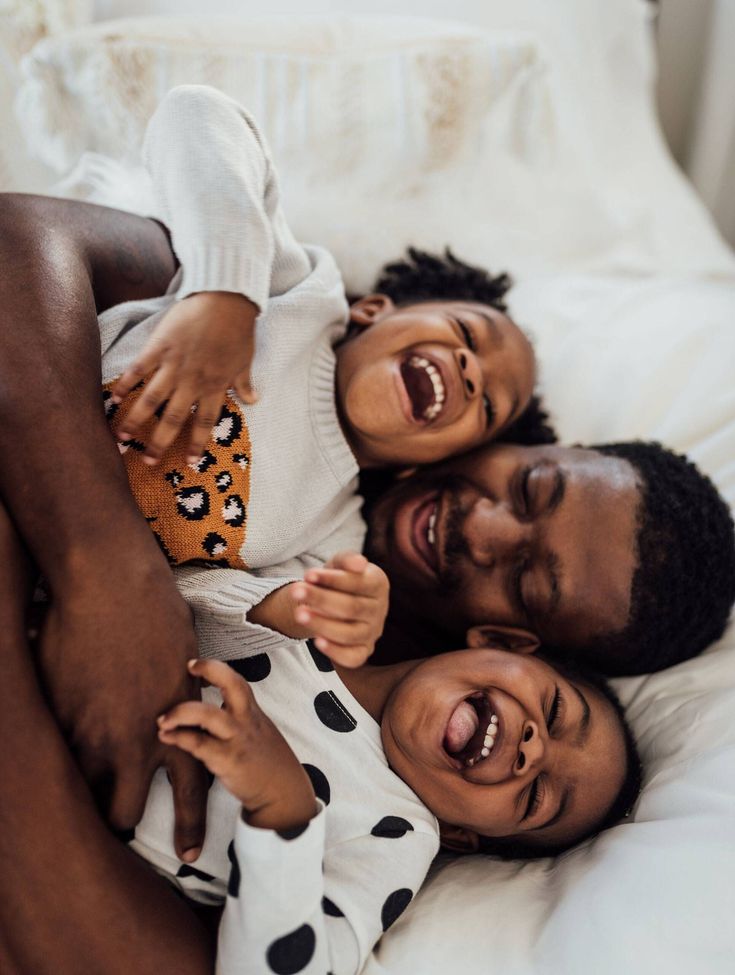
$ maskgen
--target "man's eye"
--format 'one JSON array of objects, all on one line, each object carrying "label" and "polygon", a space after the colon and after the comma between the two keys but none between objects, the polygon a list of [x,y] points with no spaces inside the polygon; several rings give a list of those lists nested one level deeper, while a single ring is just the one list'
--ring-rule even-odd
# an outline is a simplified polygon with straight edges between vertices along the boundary
[{"label": "man's eye", "polygon": [[518,491],[520,512],[522,516],[526,516],[530,514],[531,500],[529,488],[529,481],[531,473],[531,467],[526,467],[521,470],[518,479]]},{"label": "man's eye", "polygon": [[460,319],[455,319],[455,320],[461,331],[464,337],[467,347],[475,353],[477,350],[477,345],[474,337],[468,326]]},{"label": "man's eye", "polygon": [[486,422],[486,428],[491,428],[495,420],[495,411],[491,402],[486,394],[483,398],[483,404],[485,412]]},{"label": "man's eye", "polygon": [[514,584],[517,603],[521,611],[525,616],[529,615],[524,599],[523,588],[523,578],[525,573],[529,567],[529,559],[523,559],[516,567],[514,575]]}]

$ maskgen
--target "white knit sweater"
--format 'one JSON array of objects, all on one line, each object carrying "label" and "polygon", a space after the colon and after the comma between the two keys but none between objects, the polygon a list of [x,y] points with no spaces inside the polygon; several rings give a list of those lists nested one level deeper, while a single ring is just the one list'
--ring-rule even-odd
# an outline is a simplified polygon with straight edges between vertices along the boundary
[{"label": "white knit sweater", "polygon": [[[259,589],[255,603],[276,585],[257,581],[257,576],[300,578],[306,566],[322,563],[340,549],[361,549],[364,536],[357,486],[358,466],[342,431],[336,411],[334,342],[344,334],[348,313],[341,277],[331,255],[321,248],[296,243],[279,204],[278,180],[263,138],[249,113],[221,92],[202,86],[186,86],[173,89],[163,100],[148,125],[143,156],[152,176],[160,211],[156,215],[168,226],[181,268],[162,298],[121,304],[100,315],[104,383],[113,380],[136,358],[165,310],[192,292],[221,290],[242,293],[262,309],[256,325],[256,351],[250,375],[260,400],[253,406],[238,405],[250,440],[248,455],[237,454],[244,477],[250,479],[244,492],[235,483],[220,495],[210,487],[206,501],[210,513],[235,509],[245,515],[245,535],[238,554],[255,577],[216,570],[221,579],[238,580],[238,603],[247,609],[247,578]],[[197,468],[181,472],[196,482]],[[213,580],[213,588],[228,587]],[[167,473],[165,457],[160,470]]]}]

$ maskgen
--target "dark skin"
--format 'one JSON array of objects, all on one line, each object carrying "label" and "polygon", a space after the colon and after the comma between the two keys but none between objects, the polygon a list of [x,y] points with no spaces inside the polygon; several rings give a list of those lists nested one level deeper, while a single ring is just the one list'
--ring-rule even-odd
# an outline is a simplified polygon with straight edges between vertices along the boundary
[{"label": "dark skin", "polygon": [[0,753],[0,777],[4,783],[0,808],[0,855],[5,866],[0,876],[0,970],[7,975],[130,975],[158,975],[165,970],[190,975],[210,975],[214,970],[215,944],[212,926],[197,918],[186,902],[174,894],[170,886],[113,836],[100,817],[94,801],[45,702],[34,668],[26,636],[25,617],[28,589],[27,557],[6,511],[0,505],[0,625],[3,635],[3,679],[0,683],[0,732],[4,743]]},{"label": "dark skin", "polygon": [[22,456],[22,463],[0,464],[0,492],[51,592],[52,603],[39,637],[39,654],[47,694],[82,771],[113,827],[128,830],[140,820],[152,774],[160,764],[166,767],[176,795],[176,848],[191,860],[203,841],[207,781],[202,767],[189,756],[157,743],[155,715],[177,703],[198,696],[195,682],[186,675],[185,660],[197,654],[192,619],[150,531],[134,504],[122,464],[101,410],[99,334],[95,315],[114,303],[162,294],[176,267],[165,231],[157,223],[110,210],[60,200],[8,194],[0,196],[0,362],[7,365],[0,384],[0,449],[6,458]]}]

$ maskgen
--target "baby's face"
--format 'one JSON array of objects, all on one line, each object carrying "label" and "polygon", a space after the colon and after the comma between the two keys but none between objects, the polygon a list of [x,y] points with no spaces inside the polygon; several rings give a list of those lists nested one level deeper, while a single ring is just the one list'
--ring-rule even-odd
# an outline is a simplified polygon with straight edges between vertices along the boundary
[{"label": "baby's face", "polygon": [[445,654],[423,661],[400,682],[387,702],[381,724],[383,743],[390,765],[441,821],[484,836],[536,839],[542,844],[573,843],[604,817],[622,785],[625,772],[625,745],[621,725],[611,703],[595,688],[568,680],[536,656],[483,648]]},{"label": "baby's face", "polygon": [[431,463],[491,440],[518,418],[528,405],[536,381],[533,349],[524,334],[506,315],[491,306],[463,301],[433,301],[397,307],[385,296],[377,295],[362,299],[351,307],[351,319],[361,330],[337,349],[337,395],[342,418],[361,466],[404,465]]}]

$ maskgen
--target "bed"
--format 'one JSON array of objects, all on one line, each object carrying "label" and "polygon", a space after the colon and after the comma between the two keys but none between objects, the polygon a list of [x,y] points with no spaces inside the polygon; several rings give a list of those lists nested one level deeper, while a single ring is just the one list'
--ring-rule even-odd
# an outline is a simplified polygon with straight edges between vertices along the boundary
[{"label": "bed", "polygon": [[[636,437],[655,438],[690,454],[735,506],[735,258],[664,147],[655,114],[651,5],[640,0],[567,0],[555,2],[453,3],[454,21],[431,19],[444,12],[440,3],[403,4],[426,17],[388,16],[391,4],[373,3],[371,16],[350,12],[348,4],[317,4],[308,18],[293,4],[270,4],[265,19],[253,4],[221,4],[238,18],[224,23],[171,16],[110,21],[58,30],[35,45],[19,72],[18,119],[34,164],[32,189],[44,189],[149,213],[150,196],[137,156],[145,120],[168,87],[183,82],[213,83],[248,104],[262,121],[282,174],[288,215],[298,234],[331,247],[354,294],[368,288],[378,267],[411,242],[431,249],[450,244],[459,256],[514,273],[511,312],[535,337],[544,395],[564,441],[585,443]],[[422,893],[379,944],[366,969],[369,975],[520,975],[729,974],[735,960],[735,631],[733,627],[701,657],[659,674],[616,681],[641,747],[646,783],[633,814],[620,825],[558,859],[523,864],[482,858],[439,858]]]}]

